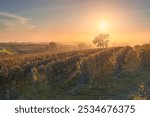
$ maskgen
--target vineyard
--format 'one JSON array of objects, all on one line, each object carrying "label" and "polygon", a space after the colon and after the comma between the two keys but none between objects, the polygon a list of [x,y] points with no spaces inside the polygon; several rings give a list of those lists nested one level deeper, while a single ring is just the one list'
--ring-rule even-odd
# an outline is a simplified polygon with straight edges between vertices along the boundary
[{"label": "vineyard", "polygon": [[63,99],[150,99],[150,50],[150,44],[146,44],[142,46],[128,47],[116,47],[100,49],[93,49],[74,51],[52,54],[44,53],[46,54],[39,54],[27,56],[21,56],[11,57],[0,59],[0,99]]}]

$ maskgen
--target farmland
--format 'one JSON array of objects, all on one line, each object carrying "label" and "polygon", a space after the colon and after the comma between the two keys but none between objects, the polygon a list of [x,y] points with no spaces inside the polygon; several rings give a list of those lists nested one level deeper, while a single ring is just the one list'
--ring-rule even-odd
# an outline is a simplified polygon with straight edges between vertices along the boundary
[{"label": "farmland", "polygon": [[101,48],[92,49],[80,50],[64,52],[50,53],[39,53],[31,55],[26,54],[16,55],[5,57],[0,59],[0,99],[63,99],[114,99],[150,99],[150,61],[150,44],[144,44],[146,45],[131,47],[128,46],[124,47],[114,47],[99,49]]}]

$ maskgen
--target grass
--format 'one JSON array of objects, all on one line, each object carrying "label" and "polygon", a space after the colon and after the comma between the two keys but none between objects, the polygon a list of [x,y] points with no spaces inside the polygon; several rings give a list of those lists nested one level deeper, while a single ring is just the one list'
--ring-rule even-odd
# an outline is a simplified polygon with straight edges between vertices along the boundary
[{"label": "grass", "polygon": [[4,48],[0,50],[0,53],[5,54],[10,54],[8,55],[12,54],[14,54],[16,53],[10,50],[8,50]]}]

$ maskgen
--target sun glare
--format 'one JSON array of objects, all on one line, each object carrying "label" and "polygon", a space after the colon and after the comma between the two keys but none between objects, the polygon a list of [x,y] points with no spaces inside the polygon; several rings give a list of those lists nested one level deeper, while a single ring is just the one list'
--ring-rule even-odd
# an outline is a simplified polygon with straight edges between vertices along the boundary
[{"label": "sun glare", "polygon": [[101,31],[105,31],[108,27],[108,26],[107,22],[103,21],[101,23],[100,21],[99,27]]}]

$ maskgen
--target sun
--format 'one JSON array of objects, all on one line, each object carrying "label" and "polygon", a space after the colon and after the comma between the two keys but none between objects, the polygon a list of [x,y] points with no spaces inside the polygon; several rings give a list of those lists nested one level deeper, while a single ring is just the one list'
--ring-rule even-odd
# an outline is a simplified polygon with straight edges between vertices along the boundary
[{"label": "sun", "polygon": [[106,31],[108,27],[108,23],[105,21],[101,21],[99,25],[99,29],[102,31]]}]

